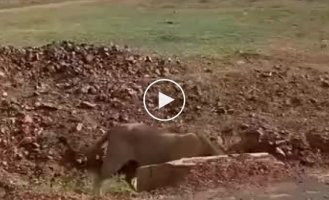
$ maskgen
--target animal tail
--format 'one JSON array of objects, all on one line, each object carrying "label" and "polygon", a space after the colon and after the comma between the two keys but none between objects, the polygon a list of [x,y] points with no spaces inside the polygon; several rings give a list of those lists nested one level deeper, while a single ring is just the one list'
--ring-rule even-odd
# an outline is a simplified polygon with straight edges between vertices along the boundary
[{"label": "animal tail", "polygon": [[63,136],[60,136],[56,139],[58,139],[59,143],[65,145],[63,146],[67,147],[67,150],[72,153],[76,153],[71,146],[67,140],[67,138]]},{"label": "animal tail", "polygon": [[58,139],[59,143],[65,146],[64,154],[63,154],[61,162],[67,164],[69,163],[70,164],[75,167],[76,167],[76,158],[78,157],[79,153],[74,149],[73,149],[68,140],[65,136],[59,136]]},{"label": "animal tail", "polygon": [[91,148],[90,148],[87,153],[89,158],[90,156],[93,157],[97,155],[95,154],[98,154],[102,148],[104,144],[105,144],[109,137],[109,132],[108,132],[104,134],[103,135],[100,139],[97,140],[95,144],[93,144]]}]

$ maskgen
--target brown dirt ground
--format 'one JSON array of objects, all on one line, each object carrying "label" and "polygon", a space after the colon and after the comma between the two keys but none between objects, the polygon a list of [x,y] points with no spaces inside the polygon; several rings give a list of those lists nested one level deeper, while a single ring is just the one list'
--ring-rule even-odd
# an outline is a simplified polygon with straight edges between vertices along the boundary
[{"label": "brown dirt ground", "polygon": [[76,3],[80,4],[81,3],[95,2],[91,0],[80,1],[82,0],[79,0],[34,0],[4,0],[0,2],[0,12],[7,11],[14,11],[27,9],[37,7],[46,7],[63,6],[69,4]]},{"label": "brown dirt ground", "polygon": [[[237,54],[221,60],[178,61],[165,58],[150,57],[131,52],[127,48],[93,46],[89,44],[76,44],[64,41],[39,47],[19,49],[12,47],[1,47],[0,52],[0,155],[1,159],[0,168],[4,177],[0,182],[0,195],[5,199],[90,199],[88,192],[83,189],[91,187],[83,181],[86,175],[83,170],[82,152],[102,134],[116,124],[124,122],[141,122],[163,126],[178,132],[200,132],[216,138],[231,152],[254,152],[265,151],[294,166],[321,167],[327,165],[328,142],[329,75],[326,65],[328,58],[319,59],[303,56]],[[173,79],[180,83],[188,97],[185,110],[175,122],[159,123],[151,119],[144,110],[142,104],[143,91],[149,83],[162,76]],[[220,171],[225,163],[214,163],[202,170],[217,174],[216,180],[227,182],[224,174],[240,179],[260,182],[259,177],[272,177],[268,174],[275,173],[275,169],[263,163],[248,163],[254,171],[266,173],[253,180],[246,178],[249,174],[248,168],[239,167],[247,164],[242,160],[229,164],[238,168],[232,172]],[[210,174],[198,173],[199,180],[207,180]],[[175,109],[167,108],[163,113],[169,115],[175,113]],[[59,185],[69,191],[62,194],[57,193]],[[71,151],[63,144],[63,140],[70,143]],[[36,192],[39,187],[48,189]],[[151,108],[157,102],[149,102]]]}]

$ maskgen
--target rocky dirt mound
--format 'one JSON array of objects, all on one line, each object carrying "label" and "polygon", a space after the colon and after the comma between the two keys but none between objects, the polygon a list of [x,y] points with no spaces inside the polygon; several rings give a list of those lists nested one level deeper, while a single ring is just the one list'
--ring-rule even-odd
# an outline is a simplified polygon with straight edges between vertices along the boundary
[{"label": "rocky dirt mound", "polygon": [[44,162],[59,159],[64,153],[59,151],[65,149],[58,139],[60,137],[70,143],[73,149],[78,150],[102,133],[106,129],[117,123],[142,121],[152,123],[143,110],[141,99],[144,87],[153,79],[160,76],[168,76],[179,72],[180,68],[176,63],[158,59],[152,60],[149,56],[144,57],[131,53],[127,50],[119,50],[115,45],[110,48],[104,47],[96,47],[84,44],[79,45],[68,42],[52,44],[37,48],[16,49],[11,47],[3,47],[0,51],[1,64],[0,69],[2,75],[0,88],[2,94],[0,111],[2,116],[1,129],[2,136],[0,142],[3,146],[2,157],[9,159],[2,162],[3,167],[12,166],[19,160],[29,159]]},{"label": "rocky dirt mound", "polygon": [[[143,111],[142,97],[144,88],[153,80],[158,77],[173,75],[179,73],[182,68],[179,63],[168,60],[153,58],[132,53],[127,48],[118,50],[118,46],[102,47],[85,44],[76,44],[65,41],[34,48],[30,47],[19,49],[12,47],[1,47],[0,52],[0,153],[1,158],[0,167],[10,173],[19,173],[31,183],[39,184],[41,178],[52,182],[56,178],[66,176],[65,169],[68,165],[80,166],[84,160],[78,155],[106,130],[117,123],[130,122],[156,123]],[[69,143],[70,149],[64,144]]]},{"label": "rocky dirt mound", "polygon": [[328,149],[324,147],[328,141],[326,137],[328,128],[327,122],[329,118],[328,107],[328,84],[329,76],[328,71],[320,70],[322,66],[315,63],[301,63],[297,60],[293,61],[256,55],[240,55],[236,58],[217,65],[223,65],[228,69],[222,69],[210,72],[203,68],[203,83],[195,84],[203,97],[199,99],[198,105],[194,102],[195,107],[188,107],[187,112],[196,114],[186,116],[186,122],[193,122],[189,129],[198,130],[221,136],[219,139],[227,146],[230,152],[256,152],[263,151],[272,153],[282,160],[297,160],[304,164],[311,165],[322,161],[318,154],[328,154]]},{"label": "rocky dirt mound", "polygon": [[[329,73],[306,67],[301,63],[259,56],[240,55],[236,58],[219,61],[215,64],[207,63],[182,64],[174,60],[140,55],[132,52],[126,47],[121,49],[114,45],[110,47],[76,43],[65,41],[38,47],[28,47],[24,48],[0,47],[0,139],[0,167],[8,173],[21,175],[30,184],[40,184],[40,180],[45,180],[49,183],[56,179],[66,177],[68,173],[67,164],[72,174],[79,173],[70,166],[80,166],[83,162],[83,158],[77,154],[87,147],[107,130],[117,123],[128,122],[141,122],[163,126],[150,118],[144,110],[142,100],[143,93],[147,85],[157,78],[172,78],[181,84],[187,96],[186,108],[177,121],[163,125],[181,133],[186,131],[201,132],[219,140],[231,152],[270,152],[282,160],[293,160],[310,165],[326,162],[323,158],[328,152],[328,139],[323,134],[328,132],[329,82]],[[164,115],[176,114],[176,110],[164,109]],[[155,107],[156,100],[149,102],[149,107]],[[65,143],[69,143],[71,148],[66,147]],[[153,97],[158,94],[153,90]],[[223,66],[228,68],[217,68]]]}]

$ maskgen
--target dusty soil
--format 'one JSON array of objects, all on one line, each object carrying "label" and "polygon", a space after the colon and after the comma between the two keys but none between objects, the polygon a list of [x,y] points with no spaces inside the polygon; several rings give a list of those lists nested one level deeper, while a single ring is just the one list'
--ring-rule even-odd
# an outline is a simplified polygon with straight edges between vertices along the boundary
[{"label": "dusty soil", "polygon": [[[215,61],[208,60],[184,62],[167,58],[153,57],[132,52],[127,48],[94,46],[89,44],[76,44],[66,41],[38,47],[18,49],[13,47],[2,47],[0,51],[0,153],[1,159],[0,168],[4,177],[0,181],[0,195],[5,199],[90,199],[89,191],[90,185],[85,179],[83,151],[106,131],[118,123],[127,122],[141,122],[163,126],[178,132],[198,131],[216,139],[230,152],[269,152],[290,166],[323,167],[327,165],[328,139],[329,75],[324,62],[320,63],[311,59],[303,60],[291,57],[242,54]],[[170,78],[180,83],[187,96],[186,108],[180,117],[174,122],[158,123],[148,116],[144,110],[142,100],[144,90],[148,84],[160,77]],[[278,174],[274,166],[268,166],[264,163],[247,163],[241,159],[229,164],[238,168],[232,171],[222,171],[224,163],[214,163],[209,166],[201,166],[201,172],[196,169],[191,176],[190,182],[194,183],[193,174],[202,182],[197,182],[198,187],[207,180],[227,183],[227,178],[255,183],[270,180]],[[164,116],[176,113],[175,109],[168,108],[163,111]],[[255,179],[248,179],[250,173],[258,174]],[[148,107],[155,107],[156,102],[150,101]],[[130,198],[124,195],[116,198]],[[155,89],[151,95],[157,96]],[[58,190],[66,191],[59,195]],[[174,92],[168,89],[167,94]],[[240,167],[248,165],[252,168]],[[64,142],[70,143],[69,148]]]},{"label": "dusty soil", "polygon": [[57,1],[53,0],[13,0],[15,1],[9,0],[4,0],[0,2],[0,12],[15,11],[22,10],[26,10],[31,8],[50,7],[58,7],[74,3],[80,4],[83,3],[93,2],[92,1],[88,1],[72,0],[68,1],[64,0]]}]

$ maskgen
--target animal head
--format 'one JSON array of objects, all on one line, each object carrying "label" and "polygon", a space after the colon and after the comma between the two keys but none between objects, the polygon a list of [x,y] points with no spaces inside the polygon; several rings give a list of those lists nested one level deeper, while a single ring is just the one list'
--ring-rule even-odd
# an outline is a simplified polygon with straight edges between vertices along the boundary
[{"label": "animal head", "polygon": [[218,141],[218,139],[213,137],[208,138],[205,134],[197,133],[199,134],[196,134],[200,140],[203,144],[204,146],[204,150],[205,156],[217,155],[226,154],[226,152],[225,150]]}]

